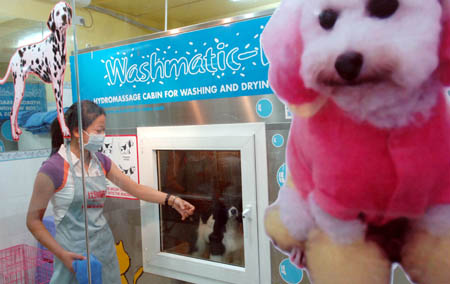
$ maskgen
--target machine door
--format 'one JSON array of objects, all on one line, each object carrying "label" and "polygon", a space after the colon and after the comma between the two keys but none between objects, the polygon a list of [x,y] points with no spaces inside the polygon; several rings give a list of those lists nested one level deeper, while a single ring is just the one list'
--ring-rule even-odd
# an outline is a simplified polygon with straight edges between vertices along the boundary
[{"label": "machine door", "polygon": [[257,149],[264,149],[259,143],[265,146],[265,141],[257,141],[258,131],[264,133],[264,124],[234,124],[232,125],[218,125],[138,128],[138,135],[140,151],[140,177],[141,183],[178,196],[192,203],[196,208],[195,214],[183,222],[178,213],[170,207],[141,202],[142,236],[144,271],[168,277],[196,283],[260,283],[260,254],[258,230],[263,233],[262,228],[258,228],[257,196],[258,178],[267,179],[267,176],[258,177],[256,156],[267,155],[264,150],[257,154]]}]

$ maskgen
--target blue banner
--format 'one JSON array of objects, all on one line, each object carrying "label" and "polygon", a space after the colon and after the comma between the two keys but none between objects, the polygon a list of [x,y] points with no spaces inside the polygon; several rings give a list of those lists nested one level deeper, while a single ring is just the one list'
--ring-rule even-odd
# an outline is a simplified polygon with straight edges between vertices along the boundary
[{"label": "blue banner", "polygon": [[[259,18],[146,41],[80,54],[78,58],[80,83],[80,95],[82,99],[92,100],[104,107],[126,106],[165,103],[183,101],[269,94],[273,93],[268,84],[268,62],[263,53],[260,42],[260,37],[269,17]],[[75,82],[73,66],[73,55],[71,59],[72,75],[72,82]],[[77,91],[74,89],[74,102]]]},{"label": "blue banner", "polygon": [[[26,83],[25,90],[19,111],[34,111],[43,112],[47,111],[47,104],[45,87],[43,83]],[[9,82],[2,85],[0,85],[0,120],[8,120],[10,117],[10,112],[11,114],[14,98],[14,83]]]}]

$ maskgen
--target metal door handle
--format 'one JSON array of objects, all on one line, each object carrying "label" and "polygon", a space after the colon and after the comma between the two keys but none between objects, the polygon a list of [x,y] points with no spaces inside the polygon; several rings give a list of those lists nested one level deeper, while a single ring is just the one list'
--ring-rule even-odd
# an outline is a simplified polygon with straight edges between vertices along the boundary
[{"label": "metal door handle", "polygon": [[250,231],[251,227],[251,223],[252,217],[251,218],[252,210],[252,205],[248,204],[249,205],[246,205],[242,213],[242,217],[244,228],[244,239],[248,240],[246,241],[250,240],[250,236],[251,232]]},{"label": "metal door handle", "polygon": [[251,213],[252,207],[251,205],[247,205],[243,211],[242,214],[242,216],[245,220],[245,218],[250,219],[251,219]]}]

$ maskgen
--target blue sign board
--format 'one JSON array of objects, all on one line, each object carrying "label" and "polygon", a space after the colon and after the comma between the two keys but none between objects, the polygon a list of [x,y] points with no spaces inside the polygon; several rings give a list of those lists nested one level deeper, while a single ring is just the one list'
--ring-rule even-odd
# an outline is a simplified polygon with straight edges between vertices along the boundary
[{"label": "blue sign board", "polygon": [[[260,42],[261,33],[270,17],[264,17],[245,21],[135,43],[81,54],[78,56],[81,99],[89,99],[104,107],[130,106],[185,101],[269,94],[273,93],[268,84],[268,62],[263,53]],[[74,60],[71,56],[72,82],[75,82]],[[76,96],[76,90],[72,93]]]},{"label": "blue sign board", "polygon": [[256,111],[259,117],[260,116],[262,118],[267,118],[271,116],[273,112],[273,106],[272,102],[268,99],[262,99],[258,101],[256,105]]},{"label": "blue sign board", "polygon": [[300,283],[303,278],[303,270],[299,269],[292,264],[288,258],[286,258],[280,263],[279,268],[280,272],[279,270],[280,275],[285,282],[291,284],[295,284]]},{"label": "blue sign board", "polygon": [[287,178],[286,168],[286,164],[284,162],[279,168],[277,171],[277,182],[280,187],[283,187],[286,182]]},{"label": "blue sign board", "polygon": [[[24,110],[25,111],[36,111],[43,112],[47,111],[47,104],[45,87],[43,83],[28,83],[25,87],[25,92],[21,104],[19,112]],[[14,98],[14,84],[10,82],[0,85],[0,120],[5,120],[9,119],[13,104]]]},{"label": "blue sign board", "polygon": [[284,144],[284,137],[280,134],[276,134],[272,136],[272,143],[274,147],[278,148],[283,146]]}]

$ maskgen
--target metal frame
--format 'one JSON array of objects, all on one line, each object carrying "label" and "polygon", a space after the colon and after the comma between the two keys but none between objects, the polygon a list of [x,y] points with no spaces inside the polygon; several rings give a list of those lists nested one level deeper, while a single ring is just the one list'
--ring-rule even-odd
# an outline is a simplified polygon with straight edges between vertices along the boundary
[{"label": "metal frame", "polygon": [[78,50],[78,54],[86,53],[119,46],[131,44],[143,41],[155,39],[194,31],[208,28],[218,26],[225,25],[242,21],[250,19],[258,18],[272,15],[275,9],[270,9],[262,11],[253,13],[249,13],[233,17],[226,18],[193,25],[183,27],[165,31],[158,32],[151,34],[125,40],[107,44]]},{"label": "metal frame", "polygon": [[152,32],[160,32],[161,30],[144,24],[140,23],[137,21],[108,9],[101,7],[92,5],[88,5],[87,8],[97,12],[100,13],[110,16],[125,22],[132,25],[148,30]]},{"label": "metal frame", "polygon": [[[141,183],[157,188],[158,184],[156,161],[156,150],[190,149],[213,150],[222,149],[241,150],[243,198],[243,206],[249,208],[248,220],[244,221],[244,227],[246,248],[250,249],[245,254],[245,268],[178,255],[167,253],[160,251],[159,220],[159,206],[141,201],[141,214],[144,267],[144,271],[163,276],[196,283],[208,284],[253,283],[252,277],[257,277],[256,283],[266,284],[270,282],[271,277],[270,242],[263,229],[263,212],[268,205],[267,158],[265,123],[240,123],[238,124],[230,124],[148,127],[137,127],[140,149],[140,156],[147,155],[148,158],[139,160],[141,173],[146,172],[147,174],[141,177]],[[252,255],[258,259],[257,264],[252,257],[250,248],[255,245],[253,252],[257,251],[257,255]],[[224,276],[221,272],[225,273],[230,279],[220,279]],[[186,265],[190,267],[189,271],[185,271]],[[148,140],[147,147],[143,143]],[[169,267],[169,263],[174,265]]]},{"label": "metal frame", "polygon": [[[87,257],[87,265],[88,283],[91,284],[92,283],[91,260],[89,234],[88,226],[87,205],[87,199],[88,201],[87,193],[85,177],[86,176],[85,169],[84,143],[82,127],[83,123],[82,112],[82,107],[80,93],[78,60],[77,56],[75,56],[74,60],[76,87],[77,85],[77,103],[78,109],[77,113],[78,117],[78,130],[80,135],[79,139],[80,149],[81,175],[82,180],[83,200],[83,208],[85,228],[86,251]],[[78,50],[77,39],[77,30],[76,25],[73,25],[74,45],[74,51],[77,55]],[[73,16],[76,19],[76,7],[75,0],[72,0]],[[66,147],[70,147],[70,141],[64,138],[64,142]]]},{"label": "metal frame", "polygon": [[[259,277],[260,283],[270,283],[271,273],[270,241],[263,231],[263,222],[262,213],[268,205],[268,191],[267,168],[267,158],[265,154],[263,160],[257,162],[256,175],[258,177],[255,183],[257,189],[257,198],[258,202],[254,206],[253,212],[259,212],[260,216],[256,219],[258,230],[257,236],[258,240]],[[275,9],[269,9],[262,11],[253,13],[249,13],[233,17],[226,18],[193,25],[166,31],[159,32],[147,35],[125,40],[79,50],[75,50],[74,54],[76,55],[135,43],[154,39],[161,38],[208,28],[240,22],[246,20],[259,18],[272,15]],[[265,135],[265,131],[260,131],[255,135],[263,143],[256,143],[255,148],[255,152],[260,152],[267,153],[266,148]],[[180,276],[182,275],[173,275],[174,271],[171,271],[171,277]],[[73,34],[76,38],[76,33]],[[262,178],[264,176],[267,178]]]}]

